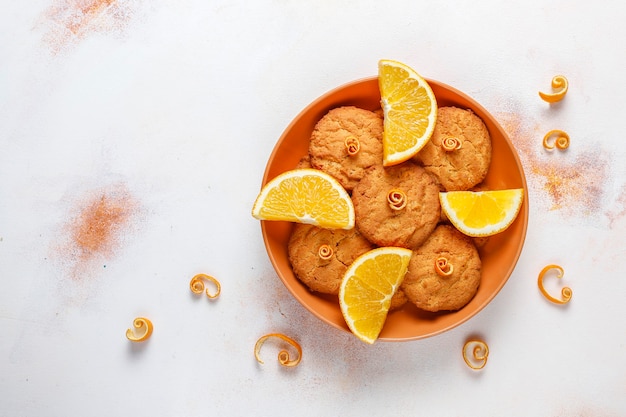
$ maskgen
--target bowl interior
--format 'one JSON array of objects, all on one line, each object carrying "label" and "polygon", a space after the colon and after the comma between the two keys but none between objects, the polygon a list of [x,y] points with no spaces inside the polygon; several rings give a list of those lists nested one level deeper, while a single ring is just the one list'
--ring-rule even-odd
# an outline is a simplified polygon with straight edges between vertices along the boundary
[{"label": "bowl interior", "polygon": [[[505,132],[494,118],[480,105],[468,96],[454,88],[433,80],[428,80],[440,107],[451,105],[472,110],[485,122],[492,139],[492,161],[484,184],[490,189],[524,188],[524,201],[520,213],[512,225],[502,233],[491,237],[480,251],[482,263],[482,280],[475,297],[464,307],[456,312],[430,313],[419,310],[408,303],[403,309],[390,313],[378,340],[396,341],[413,340],[435,335],[459,325],[475,315],[491,301],[504,285],[513,271],[521,252],[525,238],[528,220],[528,193],[523,169],[516,152]],[[316,123],[332,108],[347,105],[352,105],[366,109],[375,110],[380,108],[380,95],[377,76],[345,84],[323,95],[306,107],[288,126],[278,141],[268,161],[262,183],[263,185],[282,172],[295,168],[300,159],[308,153],[309,139]],[[268,255],[278,275],[286,287],[301,304],[317,317],[335,327],[349,332],[340,310],[337,297],[313,293],[295,277],[288,259],[287,244],[293,224],[287,222],[261,221],[262,233]]]}]

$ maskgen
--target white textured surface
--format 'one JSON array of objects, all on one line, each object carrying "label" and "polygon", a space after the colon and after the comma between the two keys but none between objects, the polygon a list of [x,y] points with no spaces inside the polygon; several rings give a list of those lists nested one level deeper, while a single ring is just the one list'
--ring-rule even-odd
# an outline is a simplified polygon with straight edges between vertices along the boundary
[{"label": "white textured surface", "polygon": [[[150,416],[251,415],[606,416],[626,416],[626,281],[625,277],[626,187],[624,128],[626,6],[620,1],[433,2],[399,1],[234,1],[110,0],[111,7],[76,14],[77,4],[96,4],[95,0],[38,0],[5,4],[0,15],[0,353],[0,416]],[[474,97],[501,120],[518,149],[526,170],[530,193],[530,223],[525,247],[513,276],[493,302],[469,322],[439,337],[407,343],[378,343],[368,347],[350,335],[326,326],[292,299],[274,273],[264,249],[258,222],[250,216],[266,161],[281,131],[305,105],[334,86],[376,73],[379,58],[403,60],[425,76],[450,84]],[[68,224],[90,197],[113,194],[135,204],[109,252],[85,258],[68,249]],[[257,338],[268,332],[284,332],[300,341],[305,355],[297,369],[280,369],[271,344],[264,347],[265,366],[256,363],[252,349]],[[537,272],[547,263],[561,264],[575,296],[564,309],[546,302],[536,287]],[[479,334],[490,344],[490,360],[482,372],[466,368],[459,351],[467,336]],[[212,274],[222,282],[222,296],[215,302],[191,296],[187,282],[197,271]],[[561,105],[550,107],[538,98],[558,72],[568,76],[571,88]],[[140,346],[130,344],[123,334],[139,314],[149,317],[155,325],[152,339]],[[537,144],[551,128],[568,131],[573,143],[567,152],[548,154]],[[562,196],[547,190],[551,168],[564,184]],[[68,30],[70,18],[79,25],[75,35]]]}]

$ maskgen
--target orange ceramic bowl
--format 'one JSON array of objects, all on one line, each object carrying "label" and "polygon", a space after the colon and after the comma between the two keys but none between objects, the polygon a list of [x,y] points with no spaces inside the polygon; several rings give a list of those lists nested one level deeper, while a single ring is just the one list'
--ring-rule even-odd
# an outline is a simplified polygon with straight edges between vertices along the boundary
[{"label": "orange ceramic bowl", "polygon": [[[525,239],[528,221],[528,196],[526,180],[519,158],[506,133],[491,114],[469,96],[449,86],[433,80],[428,80],[440,107],[450,105],[470,109],[484,121],[492,138],[492,159],[489,171],[484,183],[490,189],[521,188],[525,190],[522,208],[514,223],[505,231],[490,238],[480,252],[482,263],[482,280],[475,297],[459,311],[440,313],[428,313],[408,304],[402,309],[389,314],[378,340],[387,341],[406,341],[434,336],[459,325],[477,314],[497,295],[512,273],[520,255]],[[380,95],[377,76],[343,85],[323,95],[306,107],[288,126],[276,144],[267,164],[262,185],[281,173],[295,168],[300,159],[308,153],[309,139],[316,123],[331,109],[339,106],[352,105],[371,110],[380,109]],[[262,234],[268,255],[278,275],[291,294],[308,310],[323,321],[339,329],[350,332],[341,313],[337,297],[312,292],[295,277],[288,259],[287,244],[293,224],[287,222],[261,221]]]}]

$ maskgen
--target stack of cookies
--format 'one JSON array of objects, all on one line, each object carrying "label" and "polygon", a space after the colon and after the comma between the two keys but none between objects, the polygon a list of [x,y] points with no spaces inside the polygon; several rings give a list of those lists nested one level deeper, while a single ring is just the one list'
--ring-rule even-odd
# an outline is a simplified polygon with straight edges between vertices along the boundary
[{"label": "stack of cookies", "polygon": [[311,135],[308,155],[300,163],[298,168],[310,167],[324,171],[336,178],[351,196],[355,210],[356,226],[353,230],[333,230],[300,223],[295,224],[288,245],[289,258],[295,275],[314,292],[337,295],[345,271],[357,257],[376,247],[395,246],[414,250],[404,282],[392,299],[391,310],[398,309],[410,302],[420,309],[431,312],[459,310],[475,296],[481,280],[481,260],[476,241],[460,232],[448,223],[440,208],[439,191],[477,190],[487,173],[491,159],[491,138],[483,121],[470,110],[453,107],[439,107],[434,132],[430,140],[412,159],[390,167],[383,167],[383,111],[371,111],[351,106],[334,108],[320,119]]}]

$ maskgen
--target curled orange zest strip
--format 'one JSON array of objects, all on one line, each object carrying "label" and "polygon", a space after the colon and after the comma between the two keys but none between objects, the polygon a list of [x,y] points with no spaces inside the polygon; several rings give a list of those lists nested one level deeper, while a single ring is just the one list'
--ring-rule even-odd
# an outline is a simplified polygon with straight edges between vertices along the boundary
[{"label": "curled orange zest strip", "polygon": [[[463,347],[463,358],[466,364],[471,368],[475,370],[479,370],[483,368],[486,364],[489,353],[489,349],[487,344],[480,340],[468,340]],[[467,352],[469,347],[473,345],[472,354],[472,359],[468,358]]]},{"label": "curled orange zest strip", "polygon": [[553,93],[547,93],[539,92],[540,97],[545,101],[549,103],[554,103],[559,101],[563,99],[567,93],[568,87],[568,81],[566,77],[562,75],[557,75],[553,77],[551,84],[552,89],[555,90]]},{"label": "curled orange zest strip", "polygon": [[[552,150],[555,146],[560,150],[564,150],[569,147],[570,139],[569,135],[565,131],[555,129],[550,131],[544,136],[543,141],[543,145],[545,149]],[[549,141],[552,137],[556,137],[553,143],[549,143]]]},{"label": "curled orange zest strip", "polygon": [[345,140],[344,142],[347,152],[350,156],[353,156],[357,154],[360,150],[360,143],[358,139],[356,137],[352,136],[348,136]]},{"label": "curled orange zest strip", "polygon": [[438,275],[445,277],[449,276],[453,273],[454,269],[453,265],[449,263],[448,259],[444,257],[440,257],[435,260],[435,270]]},{"label": "curled orange zest strip", "polygon": [[201,294],[205,289],[205,285],[204,280],[211,282],[215,285],[216,289],[215,293],[211,294],[208,288],[206,290],[206,294],[208,298],[213,299],[217,298],[221,292],[221,286],[218,280],[211,276],[206,274],[201,273],[196,275],[191,279],[190,284],[190,290],[196,294]]},{"label": "curled orange zest strip", "polygon": [[446,152],[450,152],[452,151],[461,149],[462,144],[460,140],[458,138],[454,137],[447,137],[442,140],[441,146]]},{"label": "curled orange zest strip", "polygon": [[390,207],[394,210],[400,210],[404,208],[407,204],[407,196],[402,190],[394,189],[388,192],[387,199]]},{"label": "curled orange zest strip", "polygon": [[322,244],[319,248],[318,250],[318,254],[320,258],[324,260],[328,260],[332,258],[333,254],[333,249],[327,244]]},{"label": "curled orange zest strip", "polygon": [[129,328],[126,332],[126,337],[131,341],[136,342],[140,342],[144,341],[150,337],[152,333],[153,329],[152,322],[148,319],[143,317],[139,317],[134,319],[133,326],[135,330],[144,330],[142,335],[137,335],[136,332]]},{"label": "curled orange zest strip", "polygon": [[280,339],[286,342],[292,346],[296,349],[298,353],[298,357],[293,360],[290,359],[289,352],[283,349],[278,354],[278,360],[281,365],[287,367],[293,367],[298,365],[301,360],[302,356],[302,351],[301,347],[297,342],[285,335],[278,333],[273,333],[262,336],[256,343],[254,350],[255,358],[259,363],[264,364],[260,357],[260,350],[262,346],[267,339],[275,337]]},{"label": "curled orange zest strip", "polygon": [[549,270],[555,269],[558,271],[556,277],[558,278],[562,278],[564,274],[564,271],[562,267],[558,265],[551,264],[543,268],[539,274],[538,279],[538,286],[542,294],[550,301],[556,304],[564,304],[568,303],[571,299],[573,294],[571,288],[567,287],[563,287],[561,291],[562,299],[558,299],[550,295],[546,290],[543,285],[543,279],[546,274]]}]

